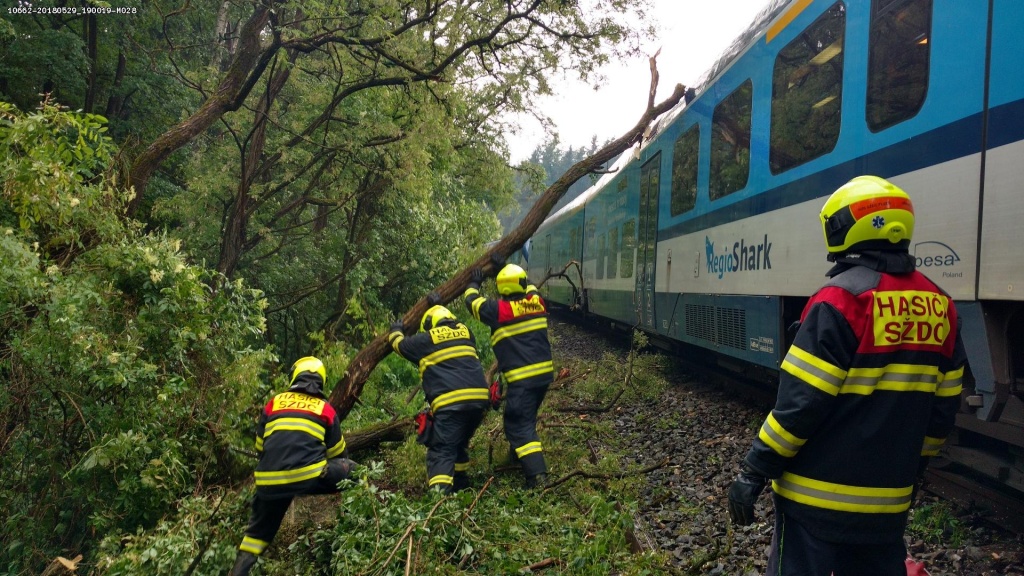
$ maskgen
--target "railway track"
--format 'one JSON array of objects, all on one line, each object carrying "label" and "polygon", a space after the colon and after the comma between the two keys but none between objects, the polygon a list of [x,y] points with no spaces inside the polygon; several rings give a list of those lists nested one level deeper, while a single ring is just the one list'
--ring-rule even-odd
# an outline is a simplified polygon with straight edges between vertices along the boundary
[{"label": "railway track", "polygon": [[982,478],[976,478],[957,464],[949,461],[941,459],[933,462],[926,472],[923,490],[955,504],[976,517],[992,524],[1001,529],[1014,533],[1019,537],[1024,535],[1024,494],[1004,488],[991,486],[989,482]]}]

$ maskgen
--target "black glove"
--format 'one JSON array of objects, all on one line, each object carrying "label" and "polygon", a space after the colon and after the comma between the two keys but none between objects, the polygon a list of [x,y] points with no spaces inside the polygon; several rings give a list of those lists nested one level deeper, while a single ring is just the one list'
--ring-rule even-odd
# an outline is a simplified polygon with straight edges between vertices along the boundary
[{"label": "black glove", "polygon": [[470,280],[471,278],[471,285],[475,284],[476,289],[480,287],[484,280],[484,275],[482,269],[478,267],[476,267],[471,270]]},{"label": "black glove", "polygon": [[400,320],[396,320],[390,324],[389,329],[389,333],[396,332],[404,332],[404,323]]},{"label": "black glove", "polygon": [[494,266],[494,271],[500,270],[505,264],[505,258],[501,255],[496,252],[490,255],[490,259]]},{"label": "black glove", "polygon": [[437,305],[442,303],[442,299],[439,293],[432,291],[427,298],[428,304],[432,306]]},{"label": "black glove", "polygon": [[728,495],[730,516],[733,523],[744,526],[751,524],[756,520],[754,506],[758,498],[768,484],[768,479],[757,474],[748,468],[744,467],[731,486]]}]

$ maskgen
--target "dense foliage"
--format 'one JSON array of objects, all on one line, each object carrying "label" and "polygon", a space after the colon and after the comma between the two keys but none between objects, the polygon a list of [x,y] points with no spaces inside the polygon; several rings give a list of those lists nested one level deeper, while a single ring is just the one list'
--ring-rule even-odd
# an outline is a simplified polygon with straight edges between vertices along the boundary
[{"label": "dense foliage", "polygon": [[615,15],[644,8],[647,0],[594,0],[583,4],[558,0],[403,2],[388,0],[325,2],[269,0],[129,0],[117,2],[123,14],[0,15],[0,97],[29,110],[42,92],[75,109],[105,115],[122,150],[123,175],[136,191],[127,209],[149,229],[163,229],[195,257],[230,278],[242,278],[267,295],[268,339],[286,359],[309,352],[314,331],[356,345],[466,261],[467,252],[501,235],[495,213],[515,210],[516,188],[505,155],[510,113],[527,110],[537,96],[550,92],[549,78],[564,71],[586,78],[613,54],[636,50],[639,33],[623,26]]},{"label": "dense foliage", "polygon": [[199,486],[225,482],[236,465],[226,447],[238,435],[244,410],[263,392],[257,389],[264,364],[274,359],[262,346],[265,301],[242,283],[189,263],[178,241],[161,234],[148,234],[129,220],[118,217],[130,197],[107,170],[114,150],[101,117],[68,113],[47,102],[38,111],[25,115],[8,104],[0,104],[0,168],[3,195],[0,204],[0,410],[0,458],[4,470],[0,493],[6,512],[0,530],[6,561],[0,570],[12,574],[48,559],[55,551],[88,549],[90,538],[110,532],[129,532],[152,525]]}]

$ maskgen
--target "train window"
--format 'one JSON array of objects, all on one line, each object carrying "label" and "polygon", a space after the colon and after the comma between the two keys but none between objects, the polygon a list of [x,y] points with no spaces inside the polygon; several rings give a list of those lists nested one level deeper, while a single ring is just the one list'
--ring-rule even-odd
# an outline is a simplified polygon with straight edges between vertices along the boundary
[{"label": "train window", "polygon": [[596,279],[604,279],[606,251],[607,253],[606,236],[607,235],[603,234],[598,237],[598,244],[596,268]]},{"label": "train window", "polygon": [[840,131],[841,103],[846,15],[844,3],[837,2],[797,37],[780,51],[774,63],[769,164],[774,175],[831,152],[835,148]]},{"label": "train window", "polygon": [[872,18],[870,28],[868,77],[866,115],[869,128],[876,132],[915,116],[922,107],[927,91],[929,75],[932,0],[873,0],[872,5]]},{"label": "train window", "polygon": [[585,259],[589,259],[597,256],[594,252],[596,227],[596,217],[591,217],[587,222],[586,226],[585,243]]},{"label": "train window", "polygon": [[621,261],[620,272],[622,278],[629,278],[633,277],[636,241],[636,229],[635,220],[631,219],[622,225],[621,244]]},{"label": "train window", "polygon": [[544,261],[543,270],[547,271],[550,269],[552,264],[551,257],[551,244],[552,242],[550,234],[546,234],[544,239],[543,246],[543,263]]},{"label": "train window", "polygon": [[744,188],[748,182],[749,172],[752,98],[752,82],[748,79],[716,106],[712,120],[709,190],[712,201]]},{"label": "train window", "polygon": [[564,236],[561,236],[558,240],[558,245],[556,259],[554,263],[555,267],[560,267],[568,258],[568,251],[569,247],[564,241]]},{"label": "train window", "polygon": [[699,128],[695,125],[677,139],[674,146],[670,204],[671,216],[679,215],[694,208],[696,200],[697,188],[697,167],[699,147]]},{"label": "train window", "polygon": [[[578,227],[574,227],[570,229],[569,248],[569,258],[574,259],[576,258],[578,253],[576,249],[577,245],[578,237]],[[563,264],[568,262],[568,258],[567,258]]]},{"label": "train window", "polygon": [[607,265],[607,271],[606,276],[610,279],[618,277],[619,236],[618,233],[618,227],[609,230],[608,236],[609,250]]}]

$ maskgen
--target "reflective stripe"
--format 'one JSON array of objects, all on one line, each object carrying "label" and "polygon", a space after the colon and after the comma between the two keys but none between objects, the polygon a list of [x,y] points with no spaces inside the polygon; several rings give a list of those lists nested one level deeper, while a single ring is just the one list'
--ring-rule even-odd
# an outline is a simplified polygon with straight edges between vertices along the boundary
[{"label": "reflective stripe", "polygon": [[257,486],[266,486],[288,484],[307,480],[319,477],[326,465],[326,459],[314,464],[299,469],[278,471],[261,471],[257,470],[255,473],[255,482]]},{"label": "reflective stripe", "polygon": [[901,364],[891,364],[880,368],[851,368],[840,390],[840,394],[851,394],[870,395],[876,390],[903,392],[921,392],[934,393],[939,380],[939,374],[936,366]]},{"label": "reflective stripe", "polygon": [[309,420],[298,418],[281,418],[267,422],[264,435],[264,440],[276,431],[298,431],[305,432],[315,437],[322,442],[324,440],[325,432],[325,427]]},{"label": "reflective stripe", "polygon": [[259,436],[257,436],[255,444],[255,447],[258,453],[263,451],[263,437]]},{"label": "reflective stripe", "polygon": [[758,435],[759,439],[779,454],[785,457],[791,457],[795,456],[800,447],[806,442],[806,439],[799,438],[787,431],[774,417],[774,413],[770,413],[763,424]]},{"label": "reflective stripe", "polygon": [[781,368],[795,377],[816,388],[832,396],[837,395],[846,375],[846,371],[814,356],[794,345],[790,347],[786,357],[783,362]]},{"label": "reflective stripe", "polygon": [[551,360],[530,365],[503,372],[506,382],[510,383],[543,374],[553,372],[553,365]]},{"label": "reflective stripe", "polygon": [[239,547],[239,550],[251,553],[258,556],[266,549],[269,544],[269,542],[261,540],[248,536],[244,536],[242,542]]},{"label": "reflective stripe", "polygon": [[517,457],[521,458],[527,455],[538,452],[542,452],[542,446],[540,441],[534,441],[526,444],[520,447],[515,450]]},{"label": "reflective stripe", "polygon": [[938,455],[940,449],[945,442],[945,438],[938,438],[926,436],[924,439],[921,452],[921,456],[934,456]]},{"label": "reflective stripe", "polygon": [[486,300],[479,292],[476,288],[466,288],[463,297],[466,298],[473,295],[477,297],[470,302],[470,307],[472,315],[478,320],[480,319],[479,312],[480,308]]},{"label": "reflective stripe", "polygon": [[448,475],[437,475],[429,478],[428,486],[433,486],[437,484],[446,484],[450,485],[453,484],[453,477]]},{"label": "reflective stripe", "polygon": [[845,485],[815,480],[786,472],[778,479],[773,481],[773,490],[780,496],[812,507],[856,513],[900,513],[909,510],[913,486],[893,488],[862,487]]},{"label": "reflective stripe", "polygon": [[472,346],[464,345],[460,345],[442,349],[432,353],[420,360],[419,365],[419,372],[421,377],[427,368],[451,359],[459,357],[477,357],[476,351]]},{"label": "reflective stripe", "polygon": [[334,447],[330,448],[327,452],[327,458],[333,458],[343,453],[347,445],[343,435],[340,440]]},{"label": "reflective stripe", "polygon": [[491,336],[491,340],[492,346],[507,337],[514,336],[533,331],[545,329],[548,327],[547,318],[542,317],[502,327],[494,331]]},{"label": "reflective stripe", "polygon": [[461,463],[456,461],[454,470],[457,472],[464,472],[470,470],[470,462],[465,462]]},{"label": "reflective stripe", "polygon": [[939,397],[952,397],[959,396],[962,392],[962,383],[964,367],[946,373],[941,381],[935,393]]},{"label": "reflective stripe", "polygon": [[439,408],[459,402],[478,400],[490,401],[489,392],[488,388],[468,388],[445,393],[440,395],[433,400],[431,404],[431,409],[436,412]]},{"label": "reflective stripe", "polygon": [[399,345],[404,339],[404,335],[400,332],[392,332],[388,337],[390,343],[393,350],[397,353],[399,352]]}]

